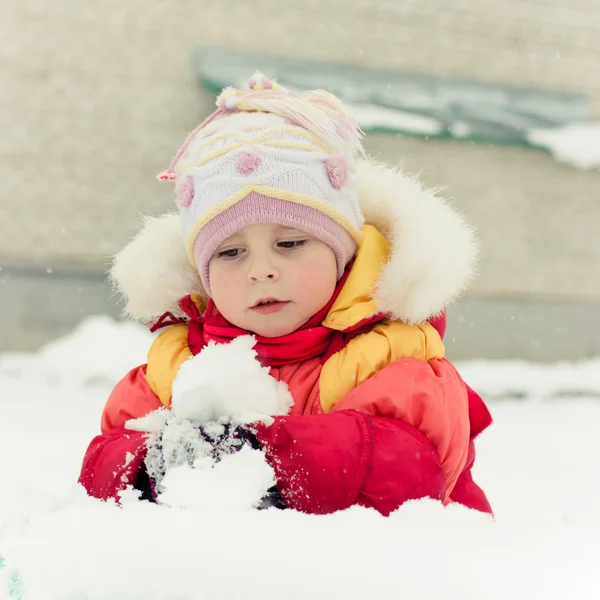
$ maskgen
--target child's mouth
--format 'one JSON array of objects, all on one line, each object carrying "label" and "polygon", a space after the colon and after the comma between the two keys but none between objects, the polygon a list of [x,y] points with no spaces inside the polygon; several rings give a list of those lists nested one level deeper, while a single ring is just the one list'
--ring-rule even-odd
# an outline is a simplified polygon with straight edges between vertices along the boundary
[{"label": "child's mouth", "polygon": [[288,303],[287,301],[282,301],[270,298],[259,301],[255,306],[251,307],[251,310],[260,314],[270,314],[278,312],[284,308]]}]

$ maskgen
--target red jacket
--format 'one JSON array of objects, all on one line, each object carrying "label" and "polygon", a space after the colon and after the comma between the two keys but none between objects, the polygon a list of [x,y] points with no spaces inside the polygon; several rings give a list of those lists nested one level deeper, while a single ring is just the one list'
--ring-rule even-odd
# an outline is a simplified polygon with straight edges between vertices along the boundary
[{"label": "red jacket", "polygon": [[[465,386],[445,360],[438,361],[437,375],[429,375],[429,365],[408,359],[393,363],[356,388],[354,393],[369,396],[369,406],[378,408],[352,409],[352,393],[338,403],[336,410],[323,414],[314,402],[314,386],[319,373],[309,361],[291,368],[272,369],[272,375],[288,382],[296,404],[289,416],[276,417],[272,426],[256,426],[258,438],[276,475],[278,487],[288,507],[314,514],[330,513],[356,504],[374,508],[386,516],[407,500],[425,497],[444,500],[448,474],[444,469],[440,445],[435,446],[423,430],[393,414],[385,415],[386,395],[391,385],[396,393],[415,394],[412,385],[406,386],[405,371],[409,368],[412,378],[416,369],[422,369],[422,393],[428,406],[437,404],[450,387],[453,394],[457,385]],[[102,420],[102,433],[91,442],[83,462],[80,481],[91,495],[103,499],[113,498],[128,485],[139,486],[145,478],[146,434],[125,429],[125,422],[163,406],[146,379],[146,364],[132,370],[115,388],[107,403]],[[483,492],[472,479],[471,470],[475,458],[474,439],[492,420],[481,398],[467,386],[470,429],[467,456],[448,499],[490,514],[491,508]],[[442,336],[445,328],[445,317],[433,323]],[[429,383],[423,378],[431,378],[434,383]]]},{"label": "red jacket", "polygon": [[[490,424],[491,417],[480,397],[469,389],[444,354],[442,340],[446,319],[423,322],[427,315],[436,314],[461,289],[473,255],[469,233],[447,207],[417,191],[413,184],[376,170],[376,176],[362,192],[379,203],[387,181],[390,187],[387,209],[371,214],[372,219],[389,218],[385,230],[396,231],[389,240],[372,224],[362,227],[362,242],[329,305],[307,325],[286,338],[256,340],[258,357],[274,378],[286,383],[295,402],[288,416],[277,416],[270,427],[257,426],[257,436],[276,475],[277,485],[288,507],[311,513],[328,513],[357,504],[373,508],[386,515],[409,499],[430,497],[447,503],[455,501],[485,512],[492,512],[486,497],[470,476],[475,454],[473,439]],[[94,439],[85,455],[80,480],[91,495],[111,499],[129,484],[144,487],[145,435],[124,429],[125,423],[171,403],[172,383],[180,365],[210,341],[225,341],[231,327],[197,298],[189,296],[178,304],[187,317],[186,322],[168,327],[153,343],[147,364],[132,370],[114,389],[102,417],[102,434]],[[164,273],[187,272],[185,254],[175,268],[162,263],[164,251],[148,261],[148,250],[155,247],[156,228],[165,223],[149,224],[140,248],[121,253],[130,263],[127,268],[135,274],[127,291],[144,301],[147,295],[160,294]],[[159,260],[155,274],[140,288],[140,257],[151,270]],[[177,236],[179,227],[176,219],[163,230]],[[422,211],[420,222],[413,222],[416,212]],[[410,208],[403,216],[396,213],[403,207]],[[158,248],[177,247],[163,242]],[[189,288],[185,279],[178,290]],[[315,336],[304,345],[304,336]],[[437,227],[427,229],[438,218]],[[191,269],[190,280],[197,276]]]}]

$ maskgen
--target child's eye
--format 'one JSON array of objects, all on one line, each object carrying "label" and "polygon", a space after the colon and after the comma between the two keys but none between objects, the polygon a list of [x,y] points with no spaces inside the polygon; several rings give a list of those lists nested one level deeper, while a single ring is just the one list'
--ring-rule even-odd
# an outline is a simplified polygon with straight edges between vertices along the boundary
[{"label": "child's eye", "polygon": [[217,253],[217,257],[220,258],[235,258],[239,256],[243,251],[243,249],[241,248],[231,248],[233,249],[224,250]]},{"label": "child's eye", "polygon": [[278,243],[278,246],[282,248],[288,249],[292,249],[301,247],[305,245],[307,240],[296,240],[292,241],[283,241]]}]

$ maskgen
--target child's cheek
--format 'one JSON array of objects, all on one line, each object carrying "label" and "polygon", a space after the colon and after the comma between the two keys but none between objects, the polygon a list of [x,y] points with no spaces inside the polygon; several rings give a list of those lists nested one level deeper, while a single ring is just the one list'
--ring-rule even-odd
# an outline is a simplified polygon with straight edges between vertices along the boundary
[{"label": "child's cheek", "polygon": [[211,279],[211,286],[213,294],[213,299],[220,310],[225,309],[229,311],[234,310],[241,299],[240,286],[238,280],[233,273],[229,273],[224,269],[216,269],[210,273]]},{"label": "child's cheek", "polygon": [[297,288],[303,296],[313,296],[315,292],[326,293],[330,287],[332,293],[335,288],[336,282],[336,274],[335,267],[330,269],[325,267],[322,261],[316,260],[306,264],[296,276]]}]

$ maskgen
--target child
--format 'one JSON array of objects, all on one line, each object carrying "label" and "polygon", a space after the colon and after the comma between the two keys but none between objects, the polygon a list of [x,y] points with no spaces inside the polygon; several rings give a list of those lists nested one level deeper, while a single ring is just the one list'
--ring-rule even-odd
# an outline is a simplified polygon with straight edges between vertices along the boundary
[{"label": "child", "polygon": [[116,258],[113,276],[127,300],[127,311],[136,318],[157,320],[153,329],[165,328],[150,347],[147,364],[133,369],[113,390],[102,416],[102,434],[93,440],[85,456],[80,479],[90,495],[112,499],[129,484],[151,494],[152,485],[145,464],[147,435],[125,428],[125,423],[164,406],[170,407],[172,385],[180,365],[210,342],[225,343],[250,332],[256,336],[258,358],[275,380],[287,383],[295,404],[286,416],[275,416],[271,426],[258,423],[249,429],[276,473],[277,487],[287,507],[310,513],[330,513],[357,504],[374,508],[386,516],[408,499],[429,497],[491,513],[487,498],[471,478],[475,437],[492,422],[482,400],[466,386],[444,354],[445,306],[462,291],[471,273],[476,252],[471,231],[447,204],[394,170],[355,157],[362,152],[359,127],[336,97],[320,90],[298,96],[257,74],[250,81],[248,91],[226,88],[217,100],[218,110],[192,132],[160,179],[174,181],[180,217],[169,215],[149,221],[137,238]]}]

